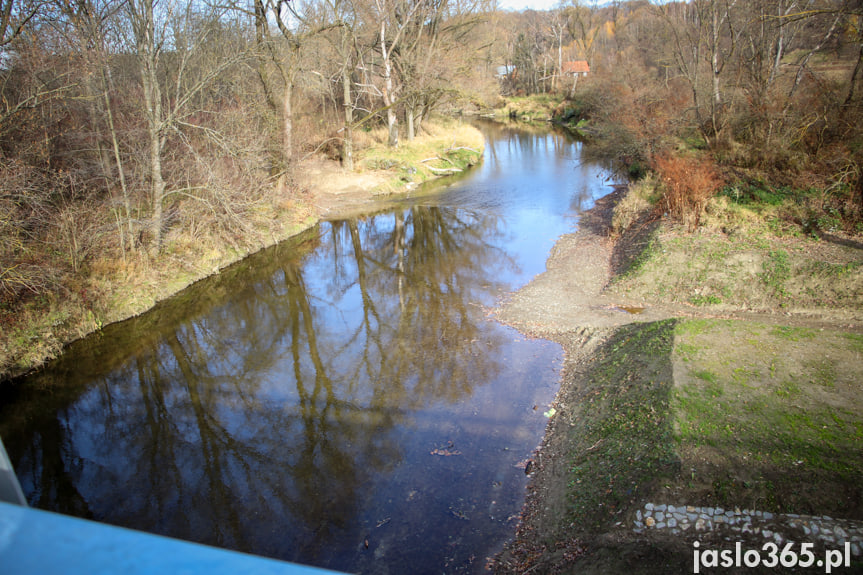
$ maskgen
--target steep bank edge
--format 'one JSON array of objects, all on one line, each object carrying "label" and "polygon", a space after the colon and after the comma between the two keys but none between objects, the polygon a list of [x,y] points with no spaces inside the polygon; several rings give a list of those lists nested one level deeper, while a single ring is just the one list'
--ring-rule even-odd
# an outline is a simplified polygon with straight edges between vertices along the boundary
[{"label": "steep bank edge", "polygon": [[[556,412],[534,457],[525,505],[515,537],[492,562],[494,573],[565,572],[577,561],[579,571],[604,573],[646,564],[656,567],[651,572],[680,572],[688,559],[682,543],[670,538],[665,541],[666,548],[625,535],[609,527],[627,518],[628,508],[648,494],[655,480],[676,470],[669,439],[669,420],[654,417],[657,413],[668,414],[668,397],[673,379],[671,356],[674,321],[662,320],[672,315],[657,305],[644,310],[636,303],[610,298],[602,294],[612,274],[611,262],[615,246],[609,235],[612,211],[627,189],[622,185],[581,216],[578,232],[561,237],[550,255],[546,270],[496,310],[496,318],[534,336],[549,338],[561,344],[566,352],[560,390],[553,405]],[[648,439],[631,448],[629,422],[635,422]],[[619,472],[627,466],[626,479],[615,486],[603,469],[605,464]],[[583,481],[579,501],[570,500],[571,481]],[[619,420],[613,406],[622,404],[636,410]],[[595,436],[598,428],[616,439],[609,442]],[[591,402],[593,414],[581,409],[584,402]],[[644,465],[629,465],[634,457]]]}]

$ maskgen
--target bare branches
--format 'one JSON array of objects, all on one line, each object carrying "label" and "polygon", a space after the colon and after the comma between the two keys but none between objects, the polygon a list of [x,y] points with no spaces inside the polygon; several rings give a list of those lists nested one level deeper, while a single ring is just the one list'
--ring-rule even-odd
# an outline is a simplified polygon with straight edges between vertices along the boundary
[{"label": "bare branches", "polygon": [[40,11],[47,2],[35,0],[24,1],[18,0],[0,0],[0,49],[4,48],[19,36],[27,25]]},{"label": "bare branches", "polygon": [[[4,128],[8,128],[11,120],[15,115],[25,110],[29,110],[34,109],[41,105],[48,100],[54,98],[58,98],[73,90],[77,85],[72,83],[66,84],[62,83],[62,80],[69,78],[72,73],[67,73],[51,78],[51,85],[46,84],[42,84],[35,86],[30,90],[22,95],[22,98],[15,102],[10,102],[7,98],[5,94],[0,95],[0,100],[2,100],[2,111],[0,111],[0,133]],[[52,87],[60,79],[61,85],[56,87]]]}]

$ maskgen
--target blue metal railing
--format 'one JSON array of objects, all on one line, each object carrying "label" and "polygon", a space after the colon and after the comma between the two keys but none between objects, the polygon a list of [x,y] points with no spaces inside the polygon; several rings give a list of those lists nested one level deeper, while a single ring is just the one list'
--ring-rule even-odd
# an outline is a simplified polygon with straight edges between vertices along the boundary
[{"label": "blue metal railing", "polygon": [[254,574],[259,575],[321,575],[333,572],[168,538],[35,509],[29,508],[5,451],[0,440],[0,572],[4,575],[96,575],[105,574],[132,575],[195,574],[218,575]]},{"label": "blue metal railing", "polygon": [[27,502],[14,471],[3,444],[2,439],[0,439],[0,502],[6,502],[24,506],[27,506]]}]

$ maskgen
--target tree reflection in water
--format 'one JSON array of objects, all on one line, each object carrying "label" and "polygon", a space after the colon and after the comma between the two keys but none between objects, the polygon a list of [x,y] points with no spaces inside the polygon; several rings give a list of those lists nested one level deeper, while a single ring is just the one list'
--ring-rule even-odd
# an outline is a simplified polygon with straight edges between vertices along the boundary
[{"label": "tree reflection in water", "polygon": [[[503,391],[514,385],[502,375],[504,358],[511,357],[511,332],[486,320],[482,305],[492,303],[514,263],[493,241],[503,233],[500,218],[464,209],[416,205],[361,219],[325,223],[296,242],[274,248],[194,287],[152,313],[81,342],[51,368],[6,389],[0,403],[0,430],[31,503],[39,507],[258,554],[355,571],[385,560],[397,571],[424,559],[430,570],[468,562],[469,548],[455,560],[451,537],[483,539],[492,527],[505,530],[504,518],[481,508],[509,502],[514,513],[520,494],[513,463],[535,444],[535,437],[519,450],[513,425],[524,406],[504,396],[487,410],[496,415],[469,425],[455,422],[477,390],[497,380]],[[456,438],[476,451],[455,465],[429,456],[436,442]],[[489,486],[500,483],[506,468],[513,495],[490,492]],[[509,365],[506,377],[534,368]],[[484,434],[498,443],[469,443]],[[472,417],[486,407],[465,408]],[[386,531],[381,522],[401,526]],[[431,513],[441,525],[428,525]],[[411,532],[425,539],[412,542]]]}]

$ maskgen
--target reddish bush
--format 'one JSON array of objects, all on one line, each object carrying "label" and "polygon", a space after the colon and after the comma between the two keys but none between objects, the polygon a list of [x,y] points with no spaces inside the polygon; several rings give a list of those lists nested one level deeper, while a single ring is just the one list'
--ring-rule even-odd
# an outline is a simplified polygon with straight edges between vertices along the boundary
[{"label": "reddish bush", "polygon": [[712,161],[706,158],[687,158],[675,156],[660,156],[655,161],[655,167],[663,186],[663,195],[658,206],[677,220],[686,224],[691,232],[697,226],[708,199],[714,196],[723,185],[723,181],[718,174]]}]

